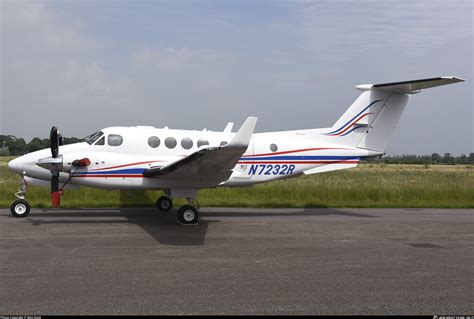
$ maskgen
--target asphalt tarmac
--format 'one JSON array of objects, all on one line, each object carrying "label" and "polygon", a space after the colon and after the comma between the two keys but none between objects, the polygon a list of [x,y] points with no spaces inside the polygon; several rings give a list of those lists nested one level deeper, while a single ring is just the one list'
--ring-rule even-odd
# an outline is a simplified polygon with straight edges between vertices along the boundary
[{"label": "asphalt tarmac", "polygon": [[34,209],[26,219],[13,218],[7,209],[0,210],[0,315],[17,314],[45,315],[50,314],[420,314],[433,315],[474,313],[474,209],[262,209],[202,208],[200,226],[182,226],[177,224],[175,213],[160,213],[150,208],[130,208],[126,209],[72,209],[50,210]]}]

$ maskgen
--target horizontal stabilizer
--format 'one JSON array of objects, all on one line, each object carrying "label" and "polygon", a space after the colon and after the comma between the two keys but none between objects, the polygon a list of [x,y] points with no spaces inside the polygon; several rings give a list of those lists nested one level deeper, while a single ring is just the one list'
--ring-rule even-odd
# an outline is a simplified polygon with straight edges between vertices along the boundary
[{"label": "horizontal stabilizer", "polygon": [[379,90],[394,93],[409,94],[418,93],[420,90],[439,86],[446,85],[454,83],[463,82],[464,80],[460,78],[453,76],[442,76],[444,77],[439,77],[407,81],[386,83],[376,84],[365,84],[356,86],[356,88],[363,91],[368,90]]}]

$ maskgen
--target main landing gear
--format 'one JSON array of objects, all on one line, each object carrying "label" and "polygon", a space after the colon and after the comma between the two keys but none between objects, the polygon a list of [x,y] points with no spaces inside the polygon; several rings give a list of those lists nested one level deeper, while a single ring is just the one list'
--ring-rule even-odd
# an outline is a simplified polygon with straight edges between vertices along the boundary
[{"label": "main landing gear", "polygon": [[[199,209],[200,207],[198,203],[195,198],[191,197],[187,197],[188,204],[182,206],[178,209],[177,214],[178,222],[185,225],[194,224],[198,224],[199,218]],[[162,196],[157,199],[156,203],[156,207],[161,211],[167,212],[171,210],[173,203],[172,198],[168,196]]]},{"label": "main landing gear", "polygon": [[11,213],[14,217],[21,218],[23,218],[27,216],[30,212],[30,206],[28,202],[24,199],[27,190],[27,186],[26,182],[23,177],[22,179],[21,177],[19,191],[14,195],[18,198],[11,206],[11,210],[10,208]]},{"label": "main landing gear", "polygon": [[156,204],[157,208],[162,211],[169,211],[172,207],[172,200],[170,197],[166,196],[162,196],[157,199]]},{"label": "main landing gear", "polygon": [[200,207],[198,203],[195,198],[187,198],[188,204],[180,207],[177,212],[178,220],[180,223],[185,225],[188,224],[198,224],[199,218],[199,209]]}]

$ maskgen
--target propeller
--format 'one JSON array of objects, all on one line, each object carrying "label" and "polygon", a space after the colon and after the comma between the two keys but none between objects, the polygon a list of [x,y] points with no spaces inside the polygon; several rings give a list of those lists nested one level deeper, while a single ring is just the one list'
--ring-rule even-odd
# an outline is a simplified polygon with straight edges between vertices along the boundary
[{"label": "propeller", "polygon": [[[59,182],[60,164],[53,162],[52,161],[50,171],[52,175],[51,182],[51,200],[53,207],[59,206],[60,202]],[[57,128],[53,126],[50,132],[50,147],[53,160],[58,157],[59,149],[59,145],[62,145],[62,136],[58,132]]]},{"label": "propeller", "polygon": [[59,143],[59,136],[57,128],[54,125],[51,129],[50,134],[50,146],[53,159],[58,157]]},{"label": "propeller", "polygon": [[[60,205],[60,199],[62,191],[59,186],[59,176],[61,171],[63,171],[63,156],[59,152],[59,146],[63,145],[63,139],[62,135],[58,133],[58,129],[53,126],[50,132],[50,143],[51,157],[44,158],[40,159],[36,162],[36,165],[49,170],[51,173],[51,202],[53,207],[56,207]],[[91,161],[87,158],[83,158],[81,159],[77,159],[72,162],[72,166],[76,166],[76,170],[81,167],[85,167],[90,165]],[[71,175],[63,186],[69,182]]]}]

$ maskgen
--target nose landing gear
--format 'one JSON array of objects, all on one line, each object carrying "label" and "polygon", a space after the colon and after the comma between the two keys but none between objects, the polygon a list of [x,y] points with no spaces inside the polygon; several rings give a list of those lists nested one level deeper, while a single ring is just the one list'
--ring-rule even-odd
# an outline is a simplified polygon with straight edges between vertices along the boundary
[{"label": "nose landing gear", "polygon": [[23,177],[22,177],[20,181],[19,191],[14,195],[19,199],[12,204],[10,209],[11,213],[14,217],[21,218],[23,218],[27,216],[30,212],[30,206],[28,202],[24,199],[27,191],[27,184]]},{"label": "nose landing gear", "polygon": [[16,200],[11,206],[11,213],[14,217],[21,218],[25,217],[29,214],[30,210],[30,206],[28,202],[26,200],[20,199],[18,200]]}]

